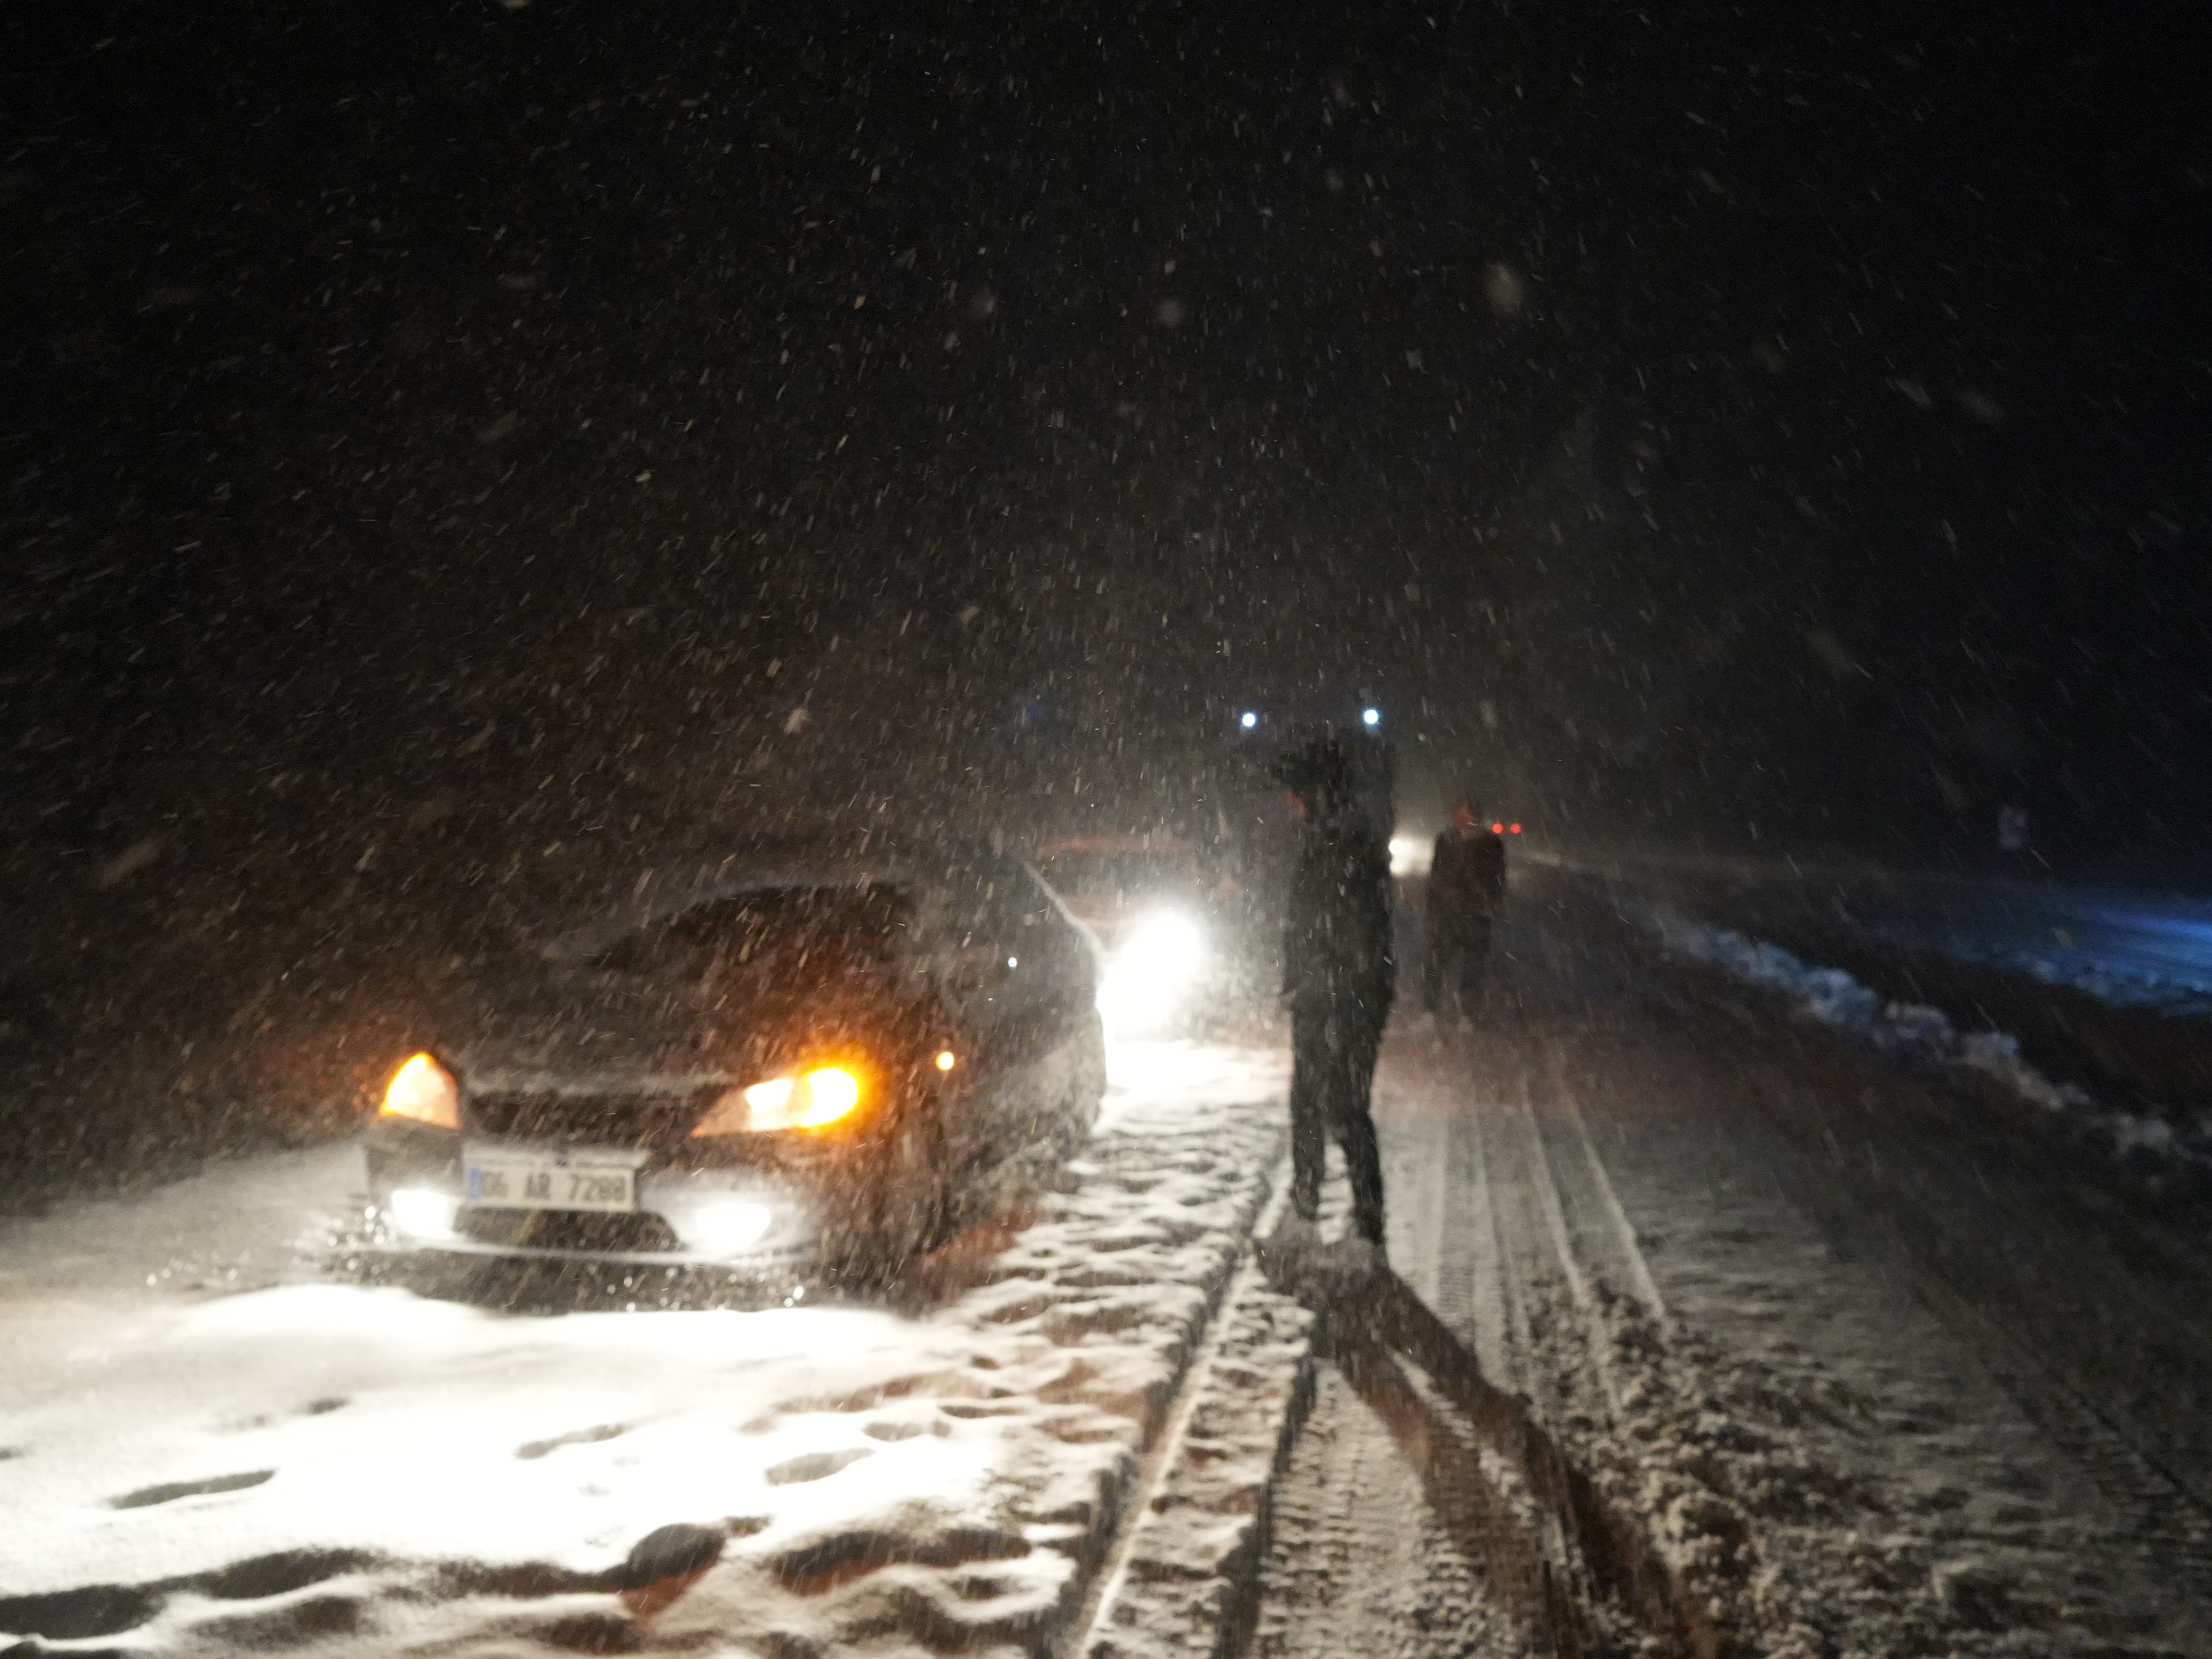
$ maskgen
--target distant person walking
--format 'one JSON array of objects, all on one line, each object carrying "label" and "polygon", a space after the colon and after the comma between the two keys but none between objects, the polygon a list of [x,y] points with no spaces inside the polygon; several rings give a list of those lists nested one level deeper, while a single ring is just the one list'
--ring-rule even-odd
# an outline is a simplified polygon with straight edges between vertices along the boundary
[{"label": "distant person walking", "polygon": [[1322,738],[1285,756],[1275,770],[1302,810],[1301,846],[1285,910],[1284,994],[1291,1018],[1294,1067],[1291,1090],[1293,1214],[1283,1231],[1286,1240],[1310,1237],[1318,1212],[1328,1139],[1343,1148],[1352,1191],[1354,1249],[1371,1268],[1383,1266],[1383,1188],[1370,1107],[1372,1079],[1395,990],[1389,854],[1382,836],[1358,806],[1351,756],[1341,738]]},{"label": "distant person walking", "polygon": [[1431,1014],[1442,1015],[1447,988],[1454,978],[1459,1014],[1468,1017],[1483,988],[1493,925],[1503,906],[1508,877],[1504,838],[1483,823],[1478,803],[1463,798],[1451,806],[1451,824],[1435,839],[1426,900],[1427,952],[1423,986],[1425,1006]]}]

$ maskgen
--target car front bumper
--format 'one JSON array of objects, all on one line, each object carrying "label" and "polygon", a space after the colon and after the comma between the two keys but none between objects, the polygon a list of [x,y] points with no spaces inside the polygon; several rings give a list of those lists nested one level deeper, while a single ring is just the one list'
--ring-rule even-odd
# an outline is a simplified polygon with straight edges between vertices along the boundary
[{"label": "car front bumper", "polygon": [[368,1191],[384,1248],[473,1255],[769,1269],[803,1264],[822,1255],[839,1218],[838,1191],[850,1183],[849,1160],[823,1159],[797,1167],[649,1164],[635,1176],[633,1209],[613,1212],[495,1206],[469,1202],[461,1138],[454,1133],[379,1125],[364,1138]]}]

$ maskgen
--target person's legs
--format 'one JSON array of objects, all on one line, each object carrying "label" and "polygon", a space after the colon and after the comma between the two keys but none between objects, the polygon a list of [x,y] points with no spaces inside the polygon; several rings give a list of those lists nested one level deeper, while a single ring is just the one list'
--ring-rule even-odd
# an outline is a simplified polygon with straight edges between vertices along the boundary
[{"label": "person's legs", "polygon": [[1489,917],[1470,918],[1463,926],[1459,937],[1459,991],[1463,1012],[1470,1013],[1478,1004],[1485,982],[1492,923]]},{"label": "person's legs", "polygon": [[1317,1215],[1325,1164],[1328,1118],[1329,1081],[1334,1060],[1328,1041],[1328,1017],[1325,1010],[1294,1006],[1291,1012],[1293,1070],[1290,1092],[1291,1136],[1292,1159],[1291,1206],[1296,1213],[1310,1220]]},{"label": "person's legs", "polygon": [[1449,984],[1449,975],[1451,971],[1451,949],[1454,931],[1442,915],[1429,917],[1429,950],[1420,963],[1420,1005],[1431,1013],[1442,1013],[1444,1009],[1444,984]]},{"label": "person's legs", "polygon": [[1384,1242],[1384,1196],[1377,1142],[1371,1116],[1371,1087],[1384,1021],[1359,1010],[1341,1021],[1331,1074],[1332,1129],[1343,1149],[1352,1198],[1352,1231],[1379,1246]]}]

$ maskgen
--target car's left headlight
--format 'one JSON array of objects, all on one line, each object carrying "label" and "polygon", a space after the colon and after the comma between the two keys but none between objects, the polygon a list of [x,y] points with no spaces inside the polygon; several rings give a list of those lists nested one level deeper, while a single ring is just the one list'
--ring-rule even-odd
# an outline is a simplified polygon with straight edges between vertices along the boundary
[{"label": "car's left headlight", "polygon": [[385,1119],[405,1119],[442,1129],[457,1130],[460,1127],[459,1085],[452,1073],[428,1052],[416,1054],[399,1068],[389,1084],[377,1116]]},{"label": "car's left headlight", "polygon": [[823,1127],[850,1115],[860,1105],[864,1091],[859,1073],[841,1065],[808,1068],[726,1091],[690,1132],[692,1138]]}]

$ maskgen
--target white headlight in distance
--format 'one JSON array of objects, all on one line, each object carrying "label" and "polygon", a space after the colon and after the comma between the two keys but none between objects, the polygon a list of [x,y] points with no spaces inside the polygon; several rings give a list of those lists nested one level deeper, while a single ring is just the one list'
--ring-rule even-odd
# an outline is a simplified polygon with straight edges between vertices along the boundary
[{"label": "white headlight in distance", "polygon": [[1410,834],[1393,836],[1389,844],[1391,875],[1402,877],[1428,874],[1433,854],[1432,842],[1425,838]]}]

